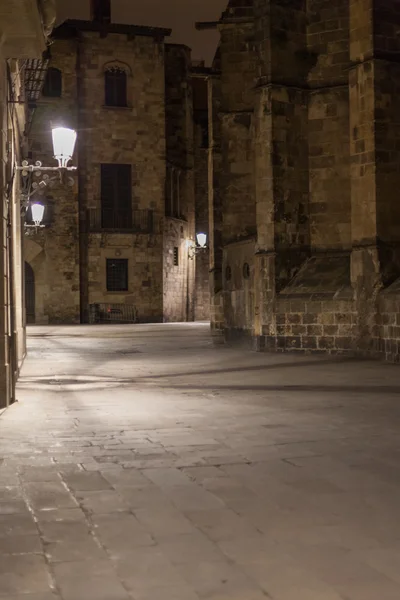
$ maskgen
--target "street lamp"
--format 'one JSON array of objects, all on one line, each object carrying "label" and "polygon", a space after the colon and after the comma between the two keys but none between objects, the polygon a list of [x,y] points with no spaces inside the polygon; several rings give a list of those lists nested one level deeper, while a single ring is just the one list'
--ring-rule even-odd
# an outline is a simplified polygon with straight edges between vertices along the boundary
[{"label": "street lamp", "polygon": [[67,128],[59,127],[52,130],[53,147],[55,160],[57,160],[60,168],[67,168],[68,163],[72,158],[75,146],[77,135],[76,131]]},{"label": "street lamp", "polygon": [[35,203],[31,205],[32,222],[33,220],[35,227],[40,227],[43,220],[44,213],[45,207],[39,203]]},{"label": "street lamp", "polygon": [[197,239],[197,243],[199,248],[204,248],[206,247],[207,239],[207,234],[203,233],[198,233],[196,237]]},{"label": "street lamp", "polygon": [[196,254],[201,251],[206,250],[207,250],[207,234],[203,233],[198,233],[196,236],[197,244],[192,243],[194,242],[189,241],[188,244],[188,255],[189,259],[193,260]]},{"label": "street lamp", "polygon": [[[30,205],[34,225],[24,225],[27,227],[41,227],[45,210],[45,206],[39,203],[31,203],[31,197],[40,189],[46,187],[49,177],[46,172],[58,172],[62,184],[64,181],[64,173],[77,170],[74,166],[68,167],[68,164],[72,158],[74,152],[77,136],[76,131],[72,129],[61,127],[52,128],[53,153],[54,157],[58,162],[58,167],[53,167],[43,166],[39,160],[33,165],[24,160],[20,166],[16,166],[16,170],[21,171],[22,179],[22,207],[25,211]],[[32,175],[39,177],[44,173],[40,182],[32,182]]]}]

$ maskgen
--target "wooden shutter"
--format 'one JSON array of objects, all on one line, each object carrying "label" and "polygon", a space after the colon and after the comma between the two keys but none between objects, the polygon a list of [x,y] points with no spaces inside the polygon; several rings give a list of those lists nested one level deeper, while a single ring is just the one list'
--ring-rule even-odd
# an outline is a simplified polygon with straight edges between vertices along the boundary
[{"label": "wooden shutter", "polygon": [[120,215],[121,222],[121,226],[125,228],[130,228],[132,225],[132,188],[131,165],[118,165],[118,173],[117,177],[118,183],[118,211]]},{"label": "wooden shutter", "polygon": [[108,106],[123,107],[127,107],[127,76],[124,70],[117,69],[110,69],[105,72],[105,104]]},{"label": "wooden shutter", "polygon": [[115,164],[103,164],[101,167],[101,198],[102,220],[102,226],[110,228],[125,229],[132,227],[132,188],[131,165]]},{"label": "wooden shutter", "polygon": [[107,209],[113,210],[117,208],[117,187],[116,183],[117,179],[116,174],[116,169],[117,165],[109,164],[101,164],[101,202],[102,208]]}]

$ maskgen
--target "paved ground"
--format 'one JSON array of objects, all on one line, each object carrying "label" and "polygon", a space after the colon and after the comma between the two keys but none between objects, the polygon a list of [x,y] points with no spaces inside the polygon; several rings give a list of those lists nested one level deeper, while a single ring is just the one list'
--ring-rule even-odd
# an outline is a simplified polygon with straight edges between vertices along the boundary
[{"label": "paved ground", "polygon": [[19,402],[0,417],[0,599],[15,600],[346,600],[400,600],[400,368],[372,362],[260,354],[212,346],[205,324],[97,327],[33,328],[30,332],[30,352],[19,386]]}]

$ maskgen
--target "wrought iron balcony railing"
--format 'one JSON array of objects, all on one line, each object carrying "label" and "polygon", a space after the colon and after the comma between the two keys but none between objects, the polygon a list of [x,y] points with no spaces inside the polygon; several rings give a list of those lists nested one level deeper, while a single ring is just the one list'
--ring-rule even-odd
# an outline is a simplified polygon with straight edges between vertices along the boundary
[{"label": "wrought iron balcony railing", "polygon": [[116,324],[137,323],[137,310],[135,306],[131,305],[108,303],[96,303],[89,305],[89,323],[92,324],[112,323]]},{"label": "wrought iron balcony railing", "polygon": [[106,231],[149,234],[153,233],[154,227],[153,211],[149,210],[136,210],[132,211],[101,209],[88,209],[88,228],[90,232],[102,232]]}]

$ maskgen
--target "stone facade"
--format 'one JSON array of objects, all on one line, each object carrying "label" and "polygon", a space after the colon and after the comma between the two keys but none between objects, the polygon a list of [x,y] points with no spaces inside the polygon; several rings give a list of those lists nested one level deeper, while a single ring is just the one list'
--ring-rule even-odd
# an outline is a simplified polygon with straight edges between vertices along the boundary
[{"label": "stone facade", "polygon": [[19,170],[26,141],[25,137],[28,120],[28,113],[26,101],[30,99],[25,86],[25,72],[31,62],[40,65],[43,51],[46,47],[46,33],[51,27],[53,8],[48,1],[46,10],[42,11],[44,5],[33,0],[5,0],[0,6],[1,37],[0,52],[0,120],[1,130],[0,153],[0,182],[1,198],[0,221],[0,382],[0,411],[15,400],[15,386],[26,350],[25,340],[24,287],[24,275],[22,207],[21,197],[24,192]]},{"label": "stone facade", "polygon": [[[78,169],[74,184],[69,187],[54,181],[45,201],[54,205],[51,222],[27,243],[41,248],[31,263],[37,283],[36,323],[67,323],[88,322],[96,305],[117,305],[142,322],[194,320],[194,310],[196,261],[188,260],[188,247],[195,238],[195,189],[193,143],[194,132],[190,50],[184,46],[165,43],[170,31],[158,28],[114,24],[111,20],[98,20],[95,13],[92,21],[67,21],[54,31],[50,67],[62,73],[62,90],[59,97],[42,97],[36,110],[31,135],[32,158],[47,161],[51,160],[50,129],[56,122],[77,129],[78,139],[74,162]],[[106,228],[102,205],[101,173],[104,165],[130,165],[131,227],[121,223]],[[105,99],[105,73],[124,71],[126,78],[126,105],[109,105]],[[106,263],[112,259],[127,260],[127,289],[111,292],[107,287]],[[172,264],[176,247],[179,254],[179,266]]]},{"label": "stone facade", "polygon": [[[209,137],[208,124],[208,91],[207,82],[202,78],[195,75],[192,80],[193,90],[194,136],[194,167],[195,189],[195,232],[200,233],[205,233],[209,239],[208,178]],[[208,321],[210,317],[209,258],[209,249],[207,245],[207,248],[197,253],[196,258],[195,304],[194,308],[195,320]]]},{"label": "stone facade", "polygon": [[380,3],[375,0],[340,0],[332,4],[322,0],[283,2],[276,0],[231,0],[219,23],[221,40],[215,62],[208,74],[210,120],[209,185],[211,244],[211,311],[212,329],[224,332],[226,338],[249,337],[257,349],[342,352],[355,352],[398,360],[399,257],[400,243],[397,189],[400,183],[399,158],[399,128],[396,101],[400,84],[400,73],[397,58],[400,42],[396,32],[400,22],[398,3]]}]

